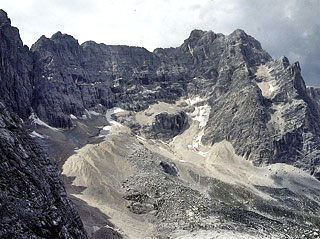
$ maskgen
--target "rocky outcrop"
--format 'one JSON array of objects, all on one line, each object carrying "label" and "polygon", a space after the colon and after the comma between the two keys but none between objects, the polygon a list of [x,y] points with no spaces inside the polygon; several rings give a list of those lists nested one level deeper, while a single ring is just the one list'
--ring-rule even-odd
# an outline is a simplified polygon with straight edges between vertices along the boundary
[{"label": "rocky outcrop", "polygon": [[179,112],[175,114],[170,114],[166,112],[163,112],[156,115],[155,116],[153,120],[152,125],[148,131],[146,132],[150,137],[155,138],[168,140],[181,133],[188,127],[188,119],[187,115],[183,112]]},{"label": "rocky outcrop", "polygon": [[87,238],[87,236],[79,216],[74,206],[68,198],[59,176],[58,170],[54,164],[50,162],[47,156],[23,129],[20,124],[19,118],[13,113],[5,108],[4,104],[0,103],[0,152],[1,156],[0,171],[0,237],[3,238],[76,238]]},{"label": "rocky outcrop", "polygon": [[[257,165],[281,162],[298,166],[304,168],[317,177],[319,168],[318,163],[320,143],[317,139],[319,132],[319,114],[314,101],[307,95],[306,88],[302,79],[298,63],[290,65],[286,58],[282,58],[277,61],[270,61],[265,65],[259,66],[257,71],[249,70],[238,68],[231,78],[231,86],[228,91],[218,98],[213,100],[211,113],[206,132],[203,138],[203,142],[207,144],[218,142],[224,139],[230,140],[233,144],[238,154],[246,157],[251,160]],[[263,83],[267,84],[267,89],[263,89]],[[264,74],[260,75],[263,70]]]}]

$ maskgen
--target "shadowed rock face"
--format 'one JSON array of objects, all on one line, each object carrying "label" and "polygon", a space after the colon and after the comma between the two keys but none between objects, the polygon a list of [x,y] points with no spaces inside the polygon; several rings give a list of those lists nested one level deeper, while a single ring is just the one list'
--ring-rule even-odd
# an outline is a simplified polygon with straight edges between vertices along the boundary
[{"label": "shadowed rock face", "polygon": [[22,128],[18,117],[13,113],[6,109],[2,103],[0,103],[0,152],[1,156],[0,171],[0,208],[1,212],[0,223],[0,238],[87,238],[87,236],[79,216],[74,206],[68,198],[56,167],[53,163],[49,161],[48,157]]},{"label": "shadowed rock face", "polygon": [[187,116],[184,112],[180,112],[176,114],[169,114],[166,112],[162,112],[164,113],[157,114],[153,120],[151,129],[148,133],[154,138],[165,139],[170,139],[179,134],[183,132],[183,131],[188,125],[188,120]]},{"label": "shadowed rock face", "polygon": [[32,76],[33,64],[32,55],[27,46],[24,46],[20,38],[18,29],[11,26],[11,22],[6,13],[1,10],[0,13],[0,85],[0,98],[5,104],[16,112],[21,118],[25,119],[30,115],[32,99]]},{"label": "shadowed rock face", "polygon": [[[195,30],[180,48],[157,49],[152,53],[143,48],[123,46],[109,46],[92,42],[86,42],[81,45],[71,36],[58,32],[49,39],[43,36],[32,46],[31,50],[35,56],[35,110],[39,117],[55,127],[70,127],[70,122],[67,116],[71,113],[77,116],[81,116],[86,108],[101,104],[108,108],[117,105],[127,109],[142,110],[158,100],[170,102],[189,93],[198,93],[198,88],[207,90],[218,84],[222,87],[227,80],[224,74],[220,76],[218,70],[227,65],[231,68],[237,67],[245,63],[250,65],[259,64],[271,59],[269,55],[263,51],[259,43],[251,37],[239,30],[228,37],[210,32],[197,31]],[[195,82],[194,77],[199,77]],[[201,82],[202,78],[206,82]]]},{"label": "shadowed rock face", "polygon": [[10,22],[5,12],[0,11],[0,90],[0,153],[1,157],[0,168],[0,238],[84,238],[88,238],[76,209],[68,198],[56,167],[42,150],[24,130],[21,125],[22,119],[26,119],[31,111],[32,91],[32,58],[28,48],[23,46],[17,29],[10,26]]}]

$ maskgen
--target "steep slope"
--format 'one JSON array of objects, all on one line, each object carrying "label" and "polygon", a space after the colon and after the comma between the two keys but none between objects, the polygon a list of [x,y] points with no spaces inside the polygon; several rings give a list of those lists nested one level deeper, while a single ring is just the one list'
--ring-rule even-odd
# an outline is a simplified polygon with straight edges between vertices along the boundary
[{"label": "steep slope", "polygon": [[33,64],[31,54],[26,46],[23,46],[19,36],[18,30],[10,25],[10,21],[4,11],[0,10],[0,56],[1,60],[0,75],[0,146],[0,153],[1,157],[0,168],[0,238],[88,238],[78,213],[72,203],[68,198],[60,177],[59,172],[54,163],[51,162],[46,154],[40,147],[25,131],[22,126],[22,119],[27,119],[31,112],[32,90],[32,70]]}]

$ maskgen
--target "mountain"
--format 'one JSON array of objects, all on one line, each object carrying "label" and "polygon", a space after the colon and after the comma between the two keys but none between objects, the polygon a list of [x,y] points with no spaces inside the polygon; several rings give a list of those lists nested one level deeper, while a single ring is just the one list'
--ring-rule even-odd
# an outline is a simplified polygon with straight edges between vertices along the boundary
[{"label": "mountain", "polygon": [[285,57],[275,61],[263,50],[258,42],[241,30],[237,30],[228,36],[195,30],[181,46],[175,49],[156,49],[153,54],[142,48],[122,46],[108,46],[87,41],[81,45],[72,37],[58,32],[49,39],[42,37],[32,46],[31,51],[35,54],[34,109],[39,118],[55,127],[72,127],[71,114],[80,118],[88,110],[100,104],[107,109],[117,106],[127,110],[140,111],[159,101],[171,103],[182,97],[199,96],[207,101],[211,109],[208,123],[205,127],[202,143],[208,146],[226,139],[234,145],[236,153],[252,161],[257,165],[265,165],[277,162],[282,162],[303,168],[319,178],[319,106],[309,95],[300,73],[299,62],[291,65]]},{"label": "mountain", "polygon": [[[181,46],[176,48],[156,49],[152,52],[140,47],[110,46],[89,41],[80,45],[72,36],[58,32],[50,38],[43,36],[29,49],[23,45],[17,29],[11,26],[5,12],[0,11],[1,93],[2,120],[1,147],[4,163],[0,181],[3,200],[9,195],[20,200],[8,201],[7,214],[0,219],[0,223],[12,222],[24,228],[21,233],[26,239],[32,235],[47,238],[57,236],[58,231],[69,232],[63,238],[86,238],[78,212],[90,237],[97,238],[318,238],[320,234],[320,139],[320,89],[306,86],[300,73],[299,63],[290,64],[286,57],[275,60],[263,50],[259,42],[241,30],[236,30],[228,36],[210,31],[194,30]],[[53,162],[57,163],[68,194],[77,208],[78,213],[67,197]],[[49,222],[30,224],[34,217],[36,223],[45,211]],[[7,225],[0,232],[7,236],[17,230]],[[22,213],[27,206],[33,212],[26,216],[16,216],[15,209]],[[30,197],[26,190],[33,195],[41,194],[44,198]],[[12,175],[9,182],[4,175]],[[40,231],[49,234],[35,234]],[[58,212],[51,213],[51,208]]]}]

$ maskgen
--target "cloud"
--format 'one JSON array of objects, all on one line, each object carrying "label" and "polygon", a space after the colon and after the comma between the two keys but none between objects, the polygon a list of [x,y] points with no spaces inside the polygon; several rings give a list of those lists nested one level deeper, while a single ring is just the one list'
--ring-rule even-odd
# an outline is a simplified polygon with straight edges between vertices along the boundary
[{"label": "cloud", "polygon": [[260,41],[265,49],[275,58],[285,55],[289,57],[291,62],[300,61],[304,78],[308,84],[320,86],[320,0],[289,0],[285,1],[273,0],[186,0],[182,1],[174,0],[77,0],[53,0],[49,1],[33,0],[18,0],[12,1],[0,0],[0,6],[8,13],[13,25],[17,26],[20,30],[23,41],[30,46],[42,35],[50,36],[59,30],[72,35],[81,42],[88,40],[110,44],[119,44],[143,46],[150,50],[159,47],[175,47],[180,45],[188,36],[193,29],[211,30],[227,34],[238,28],[242,29]]}]

